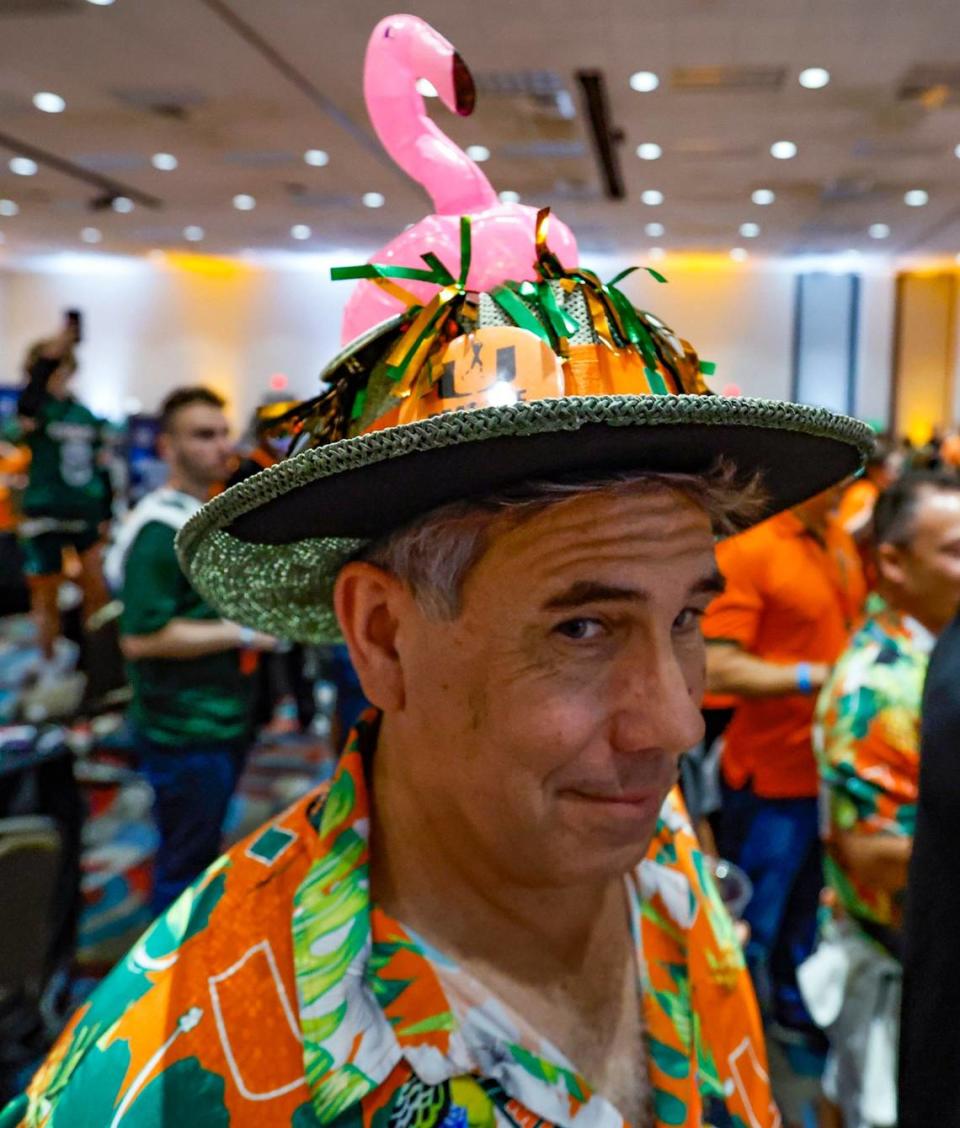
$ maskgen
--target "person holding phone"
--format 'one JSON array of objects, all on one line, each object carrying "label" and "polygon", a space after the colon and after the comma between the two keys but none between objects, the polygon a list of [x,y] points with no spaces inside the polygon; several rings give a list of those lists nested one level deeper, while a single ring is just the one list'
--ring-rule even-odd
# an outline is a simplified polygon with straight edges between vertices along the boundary
[{"label": "person holding phone", "polygon": [[53,660],[60,629],[58,593],[64,570],[63,555],[67,548],[75,549],[79,562],[84,615],[86,620],[110,600],[102,570],[102,544],[111,512],[112,493],[108,474],[101,461],[105,423],[71,395],[70,384],[77,367],[75,348],[82,336],[80,311],[69,310],[59,333],[30,347],[25,362],[26,384],[18,400],[14,437],[30,450],[31,460],[22,503],[23,517],[19,531],[25,559],[25,566],[42,654],[48,662]]}]

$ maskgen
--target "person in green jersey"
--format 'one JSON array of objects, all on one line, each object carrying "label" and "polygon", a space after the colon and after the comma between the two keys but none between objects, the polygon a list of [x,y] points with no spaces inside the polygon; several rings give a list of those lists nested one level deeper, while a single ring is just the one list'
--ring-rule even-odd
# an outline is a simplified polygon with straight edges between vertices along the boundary
[{"label": "person in green jersey", "polygon": [[102,572],[103,537],[110,517],[112,497],[108,473],[101,463],[105,423],[71,395],[70,383],[77,367],[74,348],[79,338],[78,322],[69,320],[60,334],[31,347],[25,364],[27,383],[19,398],[15,433],[8,436],[28,446],[31,457],[27,486],[22,497],[22,519],[19,530],[31,596],[31,606],[38,625],[40,645],[44,658],[51,661],[60,628],[58,592],[62,577],[64,550],[73,547],[79,559],[84,613],[86,620],[110,600]]},{"label": "person in green jersey", "polygon": [[120,527],[107,558],[107,578],[122,592],[121,643],[133,692],[131,711],[141,768],[153,787],[160,841],[154,869],[153,907],[159,914],[216,858],[220,850],[222,823],[249,744],[251,688],[241,660],[241,651],[274,650],[274,638],[222,619],[189,584],[176,559],[174,536],[229,473],[232,448],[221,396],[201,386],[171,392],[162,406],[160,450],[171,471],[167,485],[144,496]]}]

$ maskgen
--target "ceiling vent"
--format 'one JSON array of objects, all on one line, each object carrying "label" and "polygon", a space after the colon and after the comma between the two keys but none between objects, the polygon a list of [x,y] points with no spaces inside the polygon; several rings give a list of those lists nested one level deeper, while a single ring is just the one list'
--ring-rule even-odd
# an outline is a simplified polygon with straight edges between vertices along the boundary
[{"label": "ceiling vent", "polygon": [[195,88],[128,88],[112,90],[111,94],[119,103],[127,108],[175,120],[186,120],[192,111],[206,104],[207,97]]},{"label": "ceiling vent", "polygon": [[774,92],[781,89],[785,80],[786,68],[778,66],[745,66],[711,66],[674,68],[670,77],[671,88],[678,91],[699,92]]},{"label": "ceiling vent", "polygon": [[502,144],[497,147],[497,155],[505,158],[545,160],[581,158],[586,155],[586,145],[581,141],[570,141],[536,140],[536,141]]},{"label": "ceiling vent", "polygon": [[560,74],[549,70],[518,70],[514,71],[490,71],[476,74],[474,78],[478,99],[511,97],[529,100],[541,114],[563,120],[571,120],[577,115],[573,98]]},{"label": "ceiling vent", "polygon": [[870,175],[851,175],[832,178],[822,184],[820,199],[824,204],[833,204],[865,201],[884,194],[874,177]]},{"label": "ceiling vent", "polygon": [[75,164],[92,171],[103,173],[112,173],[134,171],[143,169],[147,167],[147,161],[142,155],[136,154],[114,153],[93,153],[79,155],[72,158]]},{"label": "ceiling vent", "polygon": [[960,101],[960,65],[953,63],[926,63],[913,66],[902,78],[897,93],[900,100],[920,102],[925,108],[935,109],[949,103],[954,104]]},{"label": "ceiling vent", "polygon": [[86,6],[83,0],[0,0],[0,18],[7,17],[16,17],[58,15],[62,15],[80,11]]},{"label": "ceiling vent", "polygon": [[305,186],[301,183],[288,183],[283,186],[289,195],[296,200],[298,204],[309,208],[322,209],[345,207],[355,207],[359,201],[359,194],[347,194],[312,192],[305,190]]},{"label": "ceiling vent", "polygon": [[854,143],[851,152],[855,158],[873,158],[885,160],[913,159],[917,160],[939,158],[944,155],[944,145],[937,143],[908,141],[897,139],[861,139]]}]

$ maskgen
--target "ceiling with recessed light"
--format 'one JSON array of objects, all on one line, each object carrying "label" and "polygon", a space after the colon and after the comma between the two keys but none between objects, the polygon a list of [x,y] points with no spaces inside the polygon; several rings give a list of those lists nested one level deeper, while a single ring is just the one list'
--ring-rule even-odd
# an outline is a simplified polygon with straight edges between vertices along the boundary
[{"label": "ceiling with recessed light", "polygon": [[[471,118],[455,118],[434,97],[425,100],[438,124],[480,160],[496,189],[534,205],[549,204],[577,232],[583,249],[605,252],[660,246],[670,251],[728,251],[747,242],[751,256],[878,250],[900,254],[954,254],[960,246],[960,4],[951,0],[619,0],[456,3],[427,0],[406,6],[429,21],[458,47],[477,80],[477,109]],[[397,8],[371,0],[343,4],[309,0],[0,0],[0,232],[8,255],[67,249],[132,252],[189,245],[215,253],[276,249],[374,249],[431,209],[428,199],[384,154],[368,122],[361,92],[364,45],[376,21]],[[578,74],[592,70],[602,77],[624,198],[607,198]]]}]

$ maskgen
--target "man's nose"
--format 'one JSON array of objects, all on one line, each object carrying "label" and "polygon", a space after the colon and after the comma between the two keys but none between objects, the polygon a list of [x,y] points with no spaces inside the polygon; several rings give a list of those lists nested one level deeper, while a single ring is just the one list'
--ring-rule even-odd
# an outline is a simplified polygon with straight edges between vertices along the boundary
[{"label": "man's nose", "polygon": [[657,748],[678,757],[699,743],[704,734],[704,724],[698,701],[692,694],[687,679],[671,645],[662,644],[647,647],[630,662],[619,688],[617,707],[617,744],[629,748]]}]

